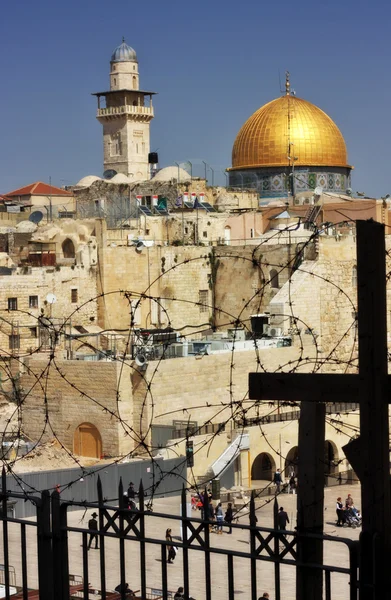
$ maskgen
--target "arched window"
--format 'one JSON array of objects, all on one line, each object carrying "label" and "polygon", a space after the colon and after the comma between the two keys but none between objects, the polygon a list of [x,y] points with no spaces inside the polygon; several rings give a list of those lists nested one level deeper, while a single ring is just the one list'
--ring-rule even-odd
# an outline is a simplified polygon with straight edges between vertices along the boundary
[{"label": "arched window", "polygon": [[64,258],[75,258],[75,249],[74,244],[71,239],[67,238],[62,244],[62,249]]},{"label": "arched window", "polygon": [[272,288],[277,289],[279,288],[279,279],[277,270],[273,269],[270,272],[270,284]]},{"label": "arched window", "polygon": [[133,76],[133,89],[137,89],[137,80],[136,76]]},{"label": "arched window", "polygon": [[352,268],[352,286],[355,287],[357,286],[357,267],[355,264]]}]

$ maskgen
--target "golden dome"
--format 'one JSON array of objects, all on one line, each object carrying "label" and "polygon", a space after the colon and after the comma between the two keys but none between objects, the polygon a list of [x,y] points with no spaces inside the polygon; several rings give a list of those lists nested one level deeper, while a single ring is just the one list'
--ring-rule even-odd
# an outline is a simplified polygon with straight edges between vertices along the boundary
[{"label": "golden dome", "polygon": [[[307,166],[350,167],[347,163],[347,152],[344,139],[339,129],[329,116],[316,106],[302,99],[288,94],[270,102],[257,110],[246,122],[239,132],[234,143],[232,154],[232,170],[247,168],[283,166],[292,165],[294,161],[295,166]],[[292,160],[288,160],[288,154]]]}]

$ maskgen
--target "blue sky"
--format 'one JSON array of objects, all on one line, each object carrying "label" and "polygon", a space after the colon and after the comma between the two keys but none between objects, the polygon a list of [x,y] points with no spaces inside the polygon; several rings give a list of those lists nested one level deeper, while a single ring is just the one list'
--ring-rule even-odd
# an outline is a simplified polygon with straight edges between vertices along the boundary
[{"label": "blue sky", "polygon": [[230,165],[232,144],[241,125],[258,107],[279,95],[279,73],[290,70],[292,85],[298,96],[313,102],[327,112],[340,128],[346,140],[350,163],[354,165],[353,189],[377,196],[391,193],[390,166],[390,110],[389,41],[390,5],[385,1],[336,0],[320,3],[304,0],[272,2],[249,0],[200,0],[196,3],[151,0],[147,2],[87,0],[38,0],[31,2],[14,0],[3,5],[0,25],[1,121],[0,167],[0,194],[37,180],[48,181],[50,176],[54,185],[73,184],[86,174],[102,174],[102,142],[101,127],[95,118],[96,100],[90,93],[108,89],[109,62],[111,53],[123,37],[138,53],[141,88],[158,92],[155,98],[155,118],[152,124],[151,147],[159,151],[161,166],[189,159],[195,162],[204,160],[215,169],[215,180],[224,182],[223,168]]}]

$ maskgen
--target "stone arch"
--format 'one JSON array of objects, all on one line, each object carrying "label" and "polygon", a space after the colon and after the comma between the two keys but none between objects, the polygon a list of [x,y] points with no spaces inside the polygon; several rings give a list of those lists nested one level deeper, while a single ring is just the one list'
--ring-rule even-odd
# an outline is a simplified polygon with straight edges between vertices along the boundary
[{"label": "stone arch", "polygon": [[76,429],[74,434],[73,447],[75,455],[97,458],[101,458],[102,454],[102,441],[100,433],[96,426],[88,422],[82,422]]},{"label": "stone arch", "polygon": [[75,258],[75,247],[73,241],[69,238],[67,238],[63,241],[62,246],[62,250],[64,258]]},{"label": "stone arch", "polygon": [[289,478],[288,477],[293,470],[296,475],[298,474],[298,446],[295,446],[291,448],[286,456],[285,461],[285,470],[284,472],[285,478]]},{"label": "stone arch", "polygon": [[272,480],[274,472],[276,468],[276,464],[271,455],[265,452],[262,452],[257,456],[253,462],[251,470],[251,478],[254,480]]},{"label": "stone arch", "polygon": [[332,475],[338,471],[338,451],[337,447],[334,442],[330,440],[326,440],[324,448],[324,472],[326,476]]},{"label": "stone arch", "polygon": [[269,276],[270,278],[270,284],[272,288],[277,289],[279,288],[279,278],[278,271],[275,269],[271,269]]}]

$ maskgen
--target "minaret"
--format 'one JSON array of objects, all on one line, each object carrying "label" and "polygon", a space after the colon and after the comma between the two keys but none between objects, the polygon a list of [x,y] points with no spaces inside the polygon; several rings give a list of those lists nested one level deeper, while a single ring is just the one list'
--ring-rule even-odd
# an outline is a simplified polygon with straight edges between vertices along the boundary
[{"label": "minaret", "polygon": [[[110,91],[101,92],[93,94],[98,98],[97,118],[103,126],[104,156],[104,171],[111,170],[124,174],[134,181],[147,180],[150,176],[148,157],[150,150],[150,122],[154,116],[152,101],[153,92],[147,92],[139,89],[139,80],[138,63],[136,52],[122,40],[122,44],[116,48],[111,57],[110,66]],[[102,97],[106,103],[102,107]]]}]

